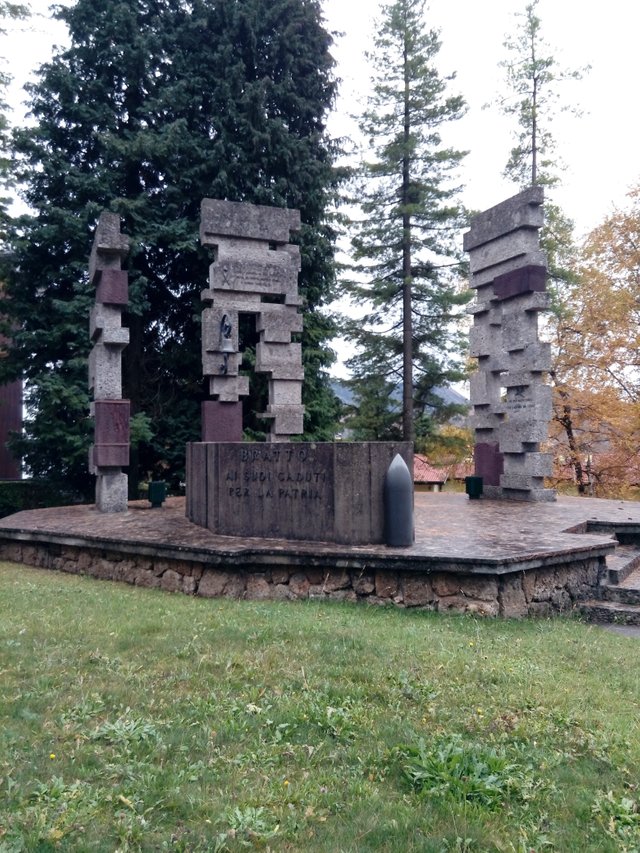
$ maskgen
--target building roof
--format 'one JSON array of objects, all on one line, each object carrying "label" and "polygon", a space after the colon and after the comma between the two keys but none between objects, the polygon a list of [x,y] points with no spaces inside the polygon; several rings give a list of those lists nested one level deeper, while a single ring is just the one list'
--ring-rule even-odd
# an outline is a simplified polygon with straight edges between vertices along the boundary
[{"label": "building roof", "polygon": [[415,483],[444,484],[448,478],[445,468],[437,468],[431,465],[426,457],[420,454],[414,454],[413,479]]},{"label": "building roof", "polygon": [[439,484],[443,484],[451,479],[456,479],[461,480],[474,474],[474,466],[472,462],[462,462],[438,467],[431,464],[426,456],[419,454],[414,454],[414,483]]}]

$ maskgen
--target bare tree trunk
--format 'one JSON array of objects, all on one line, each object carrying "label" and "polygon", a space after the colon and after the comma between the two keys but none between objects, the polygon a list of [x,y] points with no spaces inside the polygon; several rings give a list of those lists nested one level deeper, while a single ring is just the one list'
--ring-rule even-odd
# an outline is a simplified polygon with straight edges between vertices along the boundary
[{"label": "bare tree trunk", "polygon": [[532,111],[532,136],[531,140],[532,146],[532,185],[537,184],[537,149],[538,145],[537,132],[537,112],[538,90],[538,81],[536,69],[536,40],[534,34],[531,40],[531,59],[533,72],[532,87],[532,99],[531,103]]},{"label": "bare tree trunk", "polygon": [[411,129],[409,72],[408,63],[408,50],[405,42],[404,59],[404,118],[403,139],[405,147],[403,159],[402,182],[403,226],[402,246],[403,336],[403,440],[412,442],[414,438],[413,393],[413,328],[412,305],[412,270],[411,217],[407,209],[410,199],[410,160],[408,150]]},{"label": "bare tree trunk", "polygon": [[[566,434],[569,450],[569,457],[574,473],[579,495],[585,495],[584,470],[581,461],[573,427],[572,410],[569,403],[564,402],[562,408],[562,415],[555,417],[562,426]],[[566,395],[560,392],[561,397],[566,397]]]}]

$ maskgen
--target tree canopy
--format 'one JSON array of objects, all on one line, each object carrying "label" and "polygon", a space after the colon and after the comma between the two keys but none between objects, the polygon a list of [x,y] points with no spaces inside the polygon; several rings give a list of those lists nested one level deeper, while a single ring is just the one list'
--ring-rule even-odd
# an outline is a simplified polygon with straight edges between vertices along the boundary
[{"label": "tree canopy", "polygon": [[33,212],[13,223],[5,306],[15,345],[0,367],[2,381],[24,374],[27,380],[29,411],[24,438],[15,445],[34,474],[68,480],[87,493],[86,450],[91,439],[86,386],[87,320],[93,297],[86,273],[92,231],[102,208],[121,214],[123,232],[132,237],[129,262],[130,302],[126,318],[131,340],[123,356],[124,396],[131,400],[134,444],[130,482],[153,471],[175,481],[182,477],[185,442],[199,439],[199,404],[205,395],[200,366],[200,291],[205,287],[209,258],[198,242],[199,205],[204,196],[301,209],[301,291],[304,301],[305,402],[311,401],[304,427],[310,437],[328,437],[335,409],[325,372],[333,357],[326,344],[333,325],[320,309],[331,297],[333,282],[332,230],[328,212],[334,189],[333,151],[324,124],[335,94],[330,35],[324,30],[319,0],[189,0],[179,3],[168,0],[80,0],[55,12],[69,28],[69,46],[40,68],[36,82],[28,88],[33,126],[16,131],[13,145],[23,197]]}]

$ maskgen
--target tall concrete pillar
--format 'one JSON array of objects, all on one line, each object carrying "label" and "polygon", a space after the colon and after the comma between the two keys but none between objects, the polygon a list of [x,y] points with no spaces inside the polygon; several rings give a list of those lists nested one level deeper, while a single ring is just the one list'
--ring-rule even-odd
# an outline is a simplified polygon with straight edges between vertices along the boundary
[{"label": "tall concrete pillar", "polygon": [[122,382],[121,353],[129,341],[129,330],[122,327],[122,312],[128,301],[128,274],[120,267],[129,250],[129,239],[120,233],[120,217],[114,213],[102,212],[97,226],[89,266],[89,277],[96,290],[96,301],[90,316],[90,333],[93,344],[89,360],[89,387],[93,392],[92,414],[95,420],[95,441],[90,450],[89,470],[96,475],[96,506],[102,512],[122,512],[127,510],[128,477],[121,469],[129,464],[129,401],[122,399]]},{"label": "tall concrete pillar", "polygon": [[538,314],[548,307],[549,298],[546,292],[546,259],[539,246],[539,230],[543,224],[543,189],[535,186],[474,217],[470,229],[464,236],[464,247],[470,256],[471,286],[476,292],[476,302],[467,310],[474,316],[470,337],[470,354],[478,359],[478,369],[471,379],[472,425],[475,431],[475,458],[476,474],[483,477],[485,497],[531,501],[555,501],[555,491],[544,487],[544,477],[552,473],[552,455],[541,452],[540,445],[546,440],[552,413],[551,389],[543,380],[551,364],[550,345],[538,339]]}]

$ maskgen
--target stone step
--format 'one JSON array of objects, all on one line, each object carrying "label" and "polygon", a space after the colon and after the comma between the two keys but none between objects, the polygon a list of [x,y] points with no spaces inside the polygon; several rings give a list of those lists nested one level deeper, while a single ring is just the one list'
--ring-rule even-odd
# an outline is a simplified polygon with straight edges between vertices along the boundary
[{"label": "stone step", "polygon": [[624,584],[619,585],[611,584],[604,584],[599,587],[598,592],[599,598],[604,601],[635,605],[640,605],[640,589],[633,587],[629,587]]},{"label": "stone step", "polygon": [[592,599],[581,603],[580,608],[583,615],[588,621],[600,623],[613,623],[631,625],[640,625],[640,604],[629,604],[613,601],[598,600]]},{"label": "stone step", "polygon": [[635,567],[619,584],[609,583],[604,584],[599,588],[600,597],[606,601],[617,602],[625,604],[640,604],[640,567]]},{"label": "stone step", "polygon": [[608,573],[608,580],[609,584],[620,584],[636,570],[640,567],[640,548],[636,545],[618,545],[612,554],[607,555],[606,562]]}]

